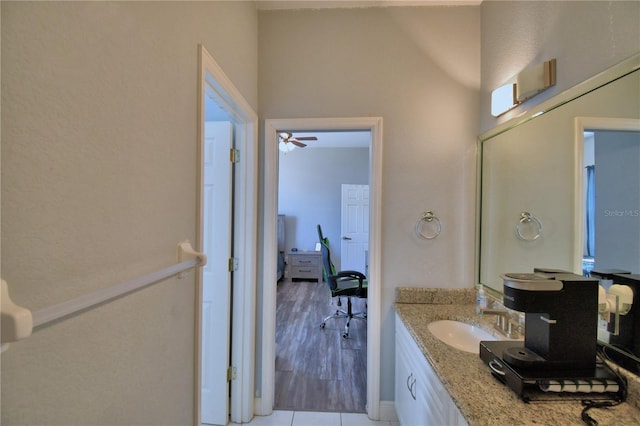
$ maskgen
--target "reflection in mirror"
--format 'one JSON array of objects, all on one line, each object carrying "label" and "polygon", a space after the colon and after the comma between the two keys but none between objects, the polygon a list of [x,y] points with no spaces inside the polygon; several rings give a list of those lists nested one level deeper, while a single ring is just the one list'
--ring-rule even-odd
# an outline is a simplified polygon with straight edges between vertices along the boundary
[{"label": "reflection in mirror", "polygon": [[[576,132],[583,137],[583,141],[577,140],[577,148],[583,148],[582,200],[583,246],[583,273],[599,278],[602,291],[612,296],[628,285],[629,291],[637,293],[640,289],[638,276],[628,273],[640,271],[640,119],[580,118],[576,120]],[[601,313],[598,330],[598,339],[605,349],[608,357],[630,371],[640,375],[640,309],[622,303],[620,311],[621,315],[609,313],[600,304],[599,309]],[[625,280],[620,279],[621,275],[609,274],[615,271],[624,272]],[[614,291],[613,286],[619,287]]]},{"label": "reflection in mirror", "polygon": [[[632,217],[638,205],[639,184],[638,175],[632,178],[629,171],[640,169],[640,156],[623,155],[626,163],[613,164],[612,168],[625,176],[625,188],[620,176],[607,178],[608,182],[595,184],[597,209],[607,210],[610,216],[594,220],[594,233],[589,243],[593,245],[592,255],[585,255],[585,205],[584,132],[596,130],[593,137],[607,137],[601,130],[617,129],[609,125],[599,125],[603,120],[620,120],[632,122],[636,127],[621,127],[624,131],[640,130],[637,124],[640,120],[640,56],[637,56],[543,104],[539,110],[501,126],[481,136],[479,140],[479,203],[478,282],[500,292],[502,292],[501,274],[512,272],[532,272],[535,267],[566,270],[579,274],[583,274],[583,259],[594,258],[597,266],[615,267],[607,259],[621,259],[610,247],[633,254],[628,240],[634,236],[637,244],[640,217]],[[540,222],[540,235],[535,238],[519,238],[517,225],[521,225],[521,234],[535,237],[538,227],[535,222],[521,223],[522,213],[529,213]],[[619,211],[629,211],[628,222],[635,222],[635,228],[614,220]],[[611,242],[608,227],[611,222],[623,229],[615,242]],[[624,266],[635,273],[640,273],[636,251],[636,264]],[[597,164],[594,179],[605,178]],[[615,197],[604,204],[605,195]],[[604,167],[605,157],[596,159]],[[635,204],[630,204],[634,193],[636,197]],[[635,188],[628,186],[635,182]]]},{"label": "reflection in mirror", "polygon": [[[610,120],[601,120],[599,127],[588,128],[583,131],[584,138],[583,167],[583,252],[582,271],[586,276],[595,268],[600,271],[614,269],[640,273],[640,129],[640,120]],[[590,127],[589,123],[583,121],[580,125]]]}]

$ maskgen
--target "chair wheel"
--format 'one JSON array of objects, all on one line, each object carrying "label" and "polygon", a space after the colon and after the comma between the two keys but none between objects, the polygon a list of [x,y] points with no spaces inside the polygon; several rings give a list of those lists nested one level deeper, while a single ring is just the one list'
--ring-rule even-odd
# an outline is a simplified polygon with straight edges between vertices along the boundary
[{"label": "chair wheel", "polygon": [[348,333],[343,333],[342,336],[344,339],[348,338]]},{"label": "chair wheel", "polygon": [[322,324],[321,322],[320,328],[323,329],[324,329],[326,324],[323,322]]}]

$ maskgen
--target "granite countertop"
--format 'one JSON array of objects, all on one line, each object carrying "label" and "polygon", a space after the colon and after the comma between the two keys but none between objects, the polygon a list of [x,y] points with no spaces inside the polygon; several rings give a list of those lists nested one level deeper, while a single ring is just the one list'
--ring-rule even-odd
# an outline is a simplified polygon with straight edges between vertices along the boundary
[{"label": "granite countertop", "polygon": [[[440,341],[428,330],[427,325],[434,320],[449,319],[469,323],[480,327],[494,334],[498,333],[492,327],[493,315],[483,317],[475,314],[474,289],[456,290],[418,289],[398,288],[394,308],[442,382],[470,426],[479,425],[528,425],[532,424],[585,425],[581,419],[582,406],[580,401],[542,402],[525,403],[505,385],[494,378],[486,365],[478,355],[457,350]],[[628,402],[606,409],[591,409],[588,414],[602,425],[640,425],[640,411],[638,407],[638,390],[640,379],[632,375]]]}]

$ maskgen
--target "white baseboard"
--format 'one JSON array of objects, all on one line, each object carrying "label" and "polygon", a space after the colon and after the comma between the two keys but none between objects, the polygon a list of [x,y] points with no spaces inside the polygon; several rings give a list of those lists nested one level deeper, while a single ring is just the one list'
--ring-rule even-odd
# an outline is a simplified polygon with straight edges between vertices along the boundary
[{"label": "white baseboard", "polygon": [[260,397],[255,397],[254,400],[254,414],[257,416],[267,416],[272,414],[274,409],[270,409],[266,407],[263,407],[262,402],[262,398]]},{"label": "white baseboard", "polygon": [[398,422],[398,418],[395,409],[395,401],[380,401],[379,408],[380,421]]}]

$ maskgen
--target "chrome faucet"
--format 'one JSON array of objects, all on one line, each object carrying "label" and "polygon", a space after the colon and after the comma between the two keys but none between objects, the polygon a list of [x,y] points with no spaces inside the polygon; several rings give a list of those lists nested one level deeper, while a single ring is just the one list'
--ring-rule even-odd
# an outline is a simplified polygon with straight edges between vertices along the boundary
[{"label": "chrome faucet", "polygon": [[480,309],[480,314],[495,315],[495,320],[494,329],[510,339],[518,339],[522,337],[523,329],[515,314],[508,310],[504,309]]}]

